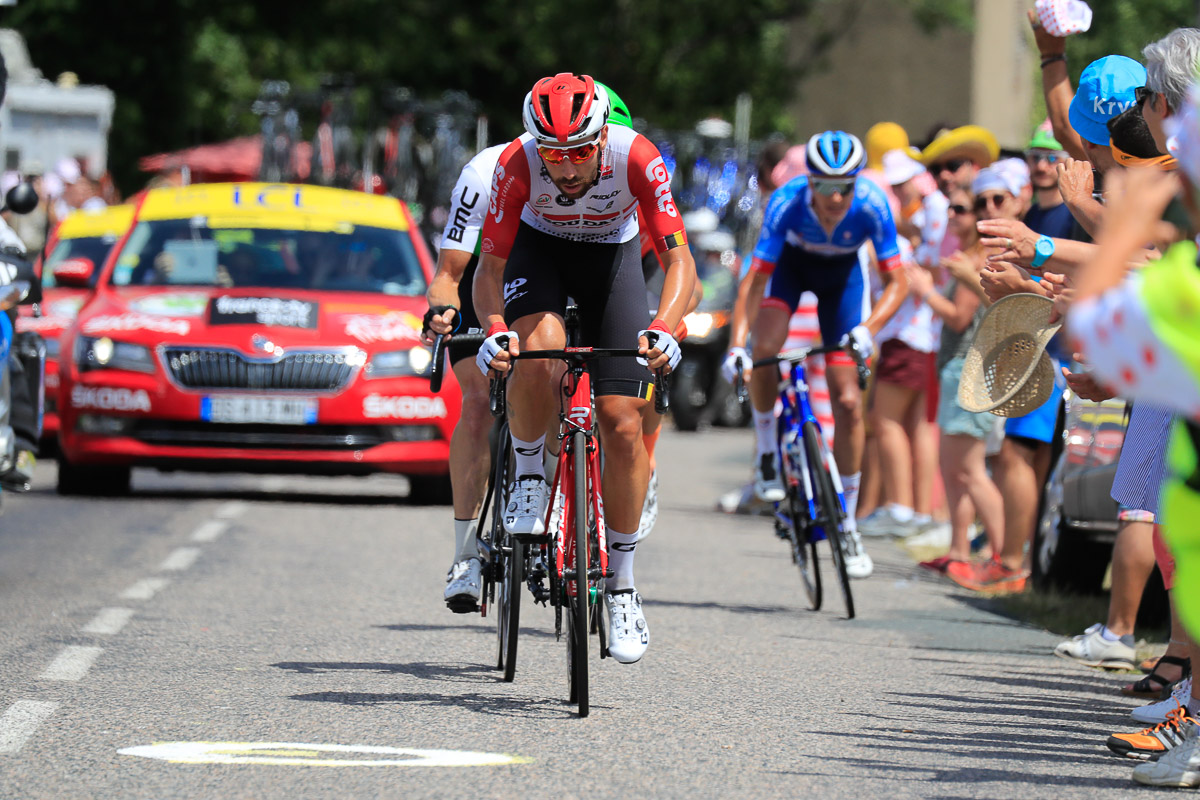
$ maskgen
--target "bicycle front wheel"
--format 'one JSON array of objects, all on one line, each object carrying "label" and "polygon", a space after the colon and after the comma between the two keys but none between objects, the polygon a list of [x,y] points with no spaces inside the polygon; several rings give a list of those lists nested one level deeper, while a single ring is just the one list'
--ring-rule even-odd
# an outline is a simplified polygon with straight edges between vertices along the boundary
[{"label": "bicycle front wheel", "polygon": [[[491,551],[489,570],[492,589],[498,596],[496,611],[497,639],[497,656],[496,669],[504,671],[504,680],[511,681],[515,664],[517,626],[508,624],[513,593],[509,583],[509,562],[511,558],[511,538],[503,528],[503,515],[507,502],[508,466],[511,437],[506,423],[501,425],[495,438],[492,456],[490,524],[489,528]],[[514,666],[509,668],[510,650]],[[519,604],[517,614],[519,618]]]},{"label": "bicycle front wheel", "polygon": [[574,468],[574,596],[568,596],[570,607],[568,618],[568,659],[571,702],[577,702],[579,716],[586,717],[589,713],[587,647],[588,649],[590,599],[588,575],[589,547],[588,539],[587,440],[583,432],[575,432],[572,437]]},{"label": "bicycle front wheel", "polygon": [[816,503],[816,522],[821,525],[831,546],[833,561],[842,588],[848,620],[855,617],[854,602],[845,560],[848,535],[843,526],[844,514],[824,455],[825,451],[815,424],[806,422],[803,429],[803,439],[812,477]]},{"label": "bicycle front wheel", "polygon": [[806,498],[800,496],[800,485],[789,482],[786,500],[790,519],[789,536],[793,559],[799,570],[802,582],[811,610],[820,610],[823,600],[823,590],[815,540],[811,536],[811,522],[808,518]]},{"label": "bicycle front wheel", "polygon": [[505,556],[505,572],[501,585],[501,600],[498,624],[504,680],[510,682],[514,680],[516,666],[522,584],[524,580],[525,554],[525,543],[514,537],[508,537],[509,548]]}]

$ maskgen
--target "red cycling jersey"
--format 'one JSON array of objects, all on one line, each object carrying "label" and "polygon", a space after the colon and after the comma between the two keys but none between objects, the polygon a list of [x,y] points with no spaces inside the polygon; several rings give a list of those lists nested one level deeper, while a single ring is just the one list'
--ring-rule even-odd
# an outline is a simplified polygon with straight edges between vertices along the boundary
[{"label": "red cycling jersey", "polygon": [[585,243],[623,243],[639,235],[639,206],[657,252],[687,244],[686,234],[670,190],[670,178],[658,149],[645,137],[626,127],[609,126],[607,144],[602,154],[599,178],[583,197],[575,200],[564,198],[550,178],[536,150],[536,141],[526,133],[510,144],[499,159],[493,178],[491,202],[482,233],[481,252],[507,259],[520,222],[554,236]]}]

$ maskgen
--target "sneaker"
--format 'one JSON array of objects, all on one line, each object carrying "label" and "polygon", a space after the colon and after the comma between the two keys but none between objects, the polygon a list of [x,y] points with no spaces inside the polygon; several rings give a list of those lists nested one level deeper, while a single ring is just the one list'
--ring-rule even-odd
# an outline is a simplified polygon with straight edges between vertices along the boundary
[{"label": "sneaker", "polygon": [[1015,594],[1025,591],[1028,575],[1024,571],[1008,569],[994,558],[984,562],[956,562],[947,565],[946,574],[952,581],[965,588],[988,595]]},{"label": "sneaker", "polygon": [[873,537],[895,536],[900,537],[907,537],[919,533],[919,528],[912,519],[902,522],[895,517],[891,509],[886,506],[881,506],[857,523],[858,530],[862,536]]},{"label": "sneaker", "polygon": [[1073,660],[1090,667],[1130,670],[1134,669],[1136,657],[1132,635],[1126,635],[1115,641],[1110,641],[1102,635],[1103,626],[1100,622],[1088,627],[1085,632],[1057,645],[1053,653],[1059,657]]},{"label": "sneaker", "polygon": [[643,614],[640,595],[632,589],[617,591],[605,592],[603,596],[604,611],[608,617],[608,652],[619,663],[628,664],[637,662],[642,658],[648,646],[649,638],[648,626]]},{"label": "sneaker", "polygon": [[504,526],[506,531],[514,535],[541,535],[545,533],[544,516],[547,503],[547,486],[544,478],[536,475],[525,475],[516,479],[509,487],[509,501],[505,509]]},{"label": "sneaker", "polygon": [[468,558],[455,563],[448,574],[446,588],[444,592],[444,599],[449,609],[455,613],[469,613],[477,610],[481,592],[481,561],[477,558]]},{"label": "sneaker", "polygon": [[1169,713],[1179,706],[1186,706],[1191,694],[1191,678],[1190,676],[1179,681],[1172,690],[1169,697],[1160,701],[1135,708],[1131,711],[1131,715],[1136,721],[1146,724],[1155,725],[1166,720]]},{"label": "sneaker", "polygon": [[1105,744],[1115,753],[1126,757],[1144,760],[1156,760],[1183,743],[1187,738],[1195,736],[1198,722],[1188,714],[1185,707],[1179,706],[1168,714],[1166,721],[1132,734],[1112,734]]},{"label": "sneaker", "polygon": [[1191,788],[1200,786],[1200,738],[1197,734],[1197,728],[1193,726],[1185,740],[1154,762],[1137,766],[1133,771],[1134,780],[1145,785]]},{"label": "sneaker", "polygon": [[656,469],[651,474],[643,506],[638,533],[638,541],[647,538],[650,534],[657,519],[658,505],[657,489],[658,485]]},{"label": "sneaker", "polygon": [[756,469],[754,487],[756,496],[766,502],[774,503],[782,501],[785,497],[785,492],[779,472],[779,466],[776,452],[761,454]]},{"label": "sneaker", "polygon": [[951,545],[952,538],[950,524],[945,522],[940,523],[936,521],[919,533],[906,538],[903,543],[908,547],[919,548],[935,548],[948,549]]},{"label": "sneaker", "polygon": [[863,546],[859,535],[856,529],[844,532],[845,557],[846,569],[848,577],[859,579],[869,577],[873,572],[873,561]]}]

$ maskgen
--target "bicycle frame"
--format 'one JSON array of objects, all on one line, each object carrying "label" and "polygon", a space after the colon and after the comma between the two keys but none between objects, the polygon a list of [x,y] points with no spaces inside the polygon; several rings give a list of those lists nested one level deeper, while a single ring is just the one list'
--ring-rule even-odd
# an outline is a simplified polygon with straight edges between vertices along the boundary
[{"label": "bicycle frame", "polygon": [[[608,561],[600,476],[600,458],[595,426],[595,413],[591,403],[591,377],[587,369],[569,368],[564,376],[563,396],[569,395],[567,402],[560,407],[560,448],[552,485],[554,492],[547,509],[546,530],[554,547],[555,573],[559,581],[564,581],[564,574],[574,562],[576,549],[580,541],[587,542],[587,531],[581,533],[575,529],[576,511],[572,488],[575,480],[574,433],[583,433],[585,437],[588,496],[586,500],[591,518],[597,526],[598,572],[593,571],[597,578],[608,574]],[[558,530],[551,530],[550,523],[558,503]],[[575,596],[575,582],[566,583],[568,596]]]},{"label": "bicycle frame", "polygon": [[[789,375],[780,379],[780,397],[782,412],[777,422],[778,427],[777,446],[781,465],[789,462],[798,465],[805,492],[808,520],[818,520],[816,505],[816,492],[812,470],[802,444],[802,430],[805,422],[812,422],[820,436],[822,451],[832,476],[842,514],[846,513],[844,491],[839,472],[830,450],[825,444],[824,434],[812,406],[803,362],[789,362]],[[777,506],[775,513],[776,519],[786,524],[788,510]],[[814,528],[815,540],[826,539],[825,531],[817,524]]]}]

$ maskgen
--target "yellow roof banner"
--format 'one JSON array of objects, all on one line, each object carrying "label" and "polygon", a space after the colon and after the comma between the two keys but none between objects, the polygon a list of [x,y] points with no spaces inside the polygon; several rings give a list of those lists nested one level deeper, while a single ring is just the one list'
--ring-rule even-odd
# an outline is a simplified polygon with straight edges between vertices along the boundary
[{"label": "yellow roof banner", "polygon": [[111,236],[122,236],[128,229],[134,216],[134,206],[126,204],[108,207],[96,210],[80,210],[74,211],[64,218],[57,230],[57,236],[61,239],[69,239]]},{"label": "yellow roof banner", "polygon": [[347,190],[312,185],[255,183],[226,183],[222,184],[197,184],[185,187],[153,189],[148,192],[140,210],[139,219],[148,221],[205,217],[238,221],[250,227],[313,229],[335,229],[338,224],[361,225],[406,231],[407,224],[399,202],[394,198]]}]

